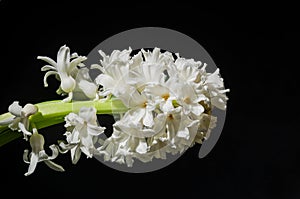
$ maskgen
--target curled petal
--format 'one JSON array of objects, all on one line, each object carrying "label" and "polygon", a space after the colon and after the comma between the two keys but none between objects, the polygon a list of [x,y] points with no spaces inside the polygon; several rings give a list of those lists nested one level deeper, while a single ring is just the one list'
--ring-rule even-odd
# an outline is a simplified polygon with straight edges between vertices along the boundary
[{"label": "curled petal", "polygon": [[60,171],[61,172],[65,171],[63,167],[49,160],[46,160],[44,161],[47,166],[52,169],[56,171]]},{"label": "curled petal", "polygon": [[42,67],[41,70],[41,71],[45,71],[52,70],[56,71],[56,68],[54,66],[48,65],[46,65]]},{"label": "curled petal", "polygon": [[23,123],[19,122],[18,125],[19,129],[23,132],[24,135],[31,136],[32,134],[32,133],[28,131]]},{"label": "curled petal", "polygon": [[59,152],[64,154],[65,153],[77,146],[79,143],[80,142],[76,143],[73,143],[67,144],[62,141],[59,141],[59,144],[60,148],[58,148]]},{"label": "curled petal", "polygon": [[52,155],[48,157],[48,160],[50,160],[54,159],[58,156],[59,152],[59,148],[58,150],[59,147],[53,144],[54,145],[49,146],[49,147],[52,151]]},{"label": "curled petal", "polygon": [[37,154],[33,153],[31,153],[30,162],[29,169],[28,167],[28,172],[23,175],[27,176],[33,173],[35,169],[38,162],[38,158],[39,159]]},{"label": "curled petal", "polygon": [[9,107],[8,110],[10,113],[18,117],[22,117],[21,116],[22,107],[20,106],[18,101],[14,101]]},{"label": "curled petal", "polygon": [[49,156],[46,154],[45,150],[41,150],[40,152],[39,150],[38,158],[39,158],[38,162],[45,161],[43,160],[48,160]]},{"label": "curled petal", "polygon": [[82,62],[88,59],[86,58],[88,57],[82,56],[80,56],[76,58],[71,61],[69,66],[67,70],[70,72],[71,71]]},{"label": "curled petal", "polygon": [[55,71],[48,71],[45,75],[43,80],[45,88],[46,87],[48,87],[47,78],[51,75],[56,75],[59,73]]},{"label": "curled petal", "polygon": [[48,57],[44,56],[39,56],[36,58],[44,61],[55,67],[57,66],[56,62],[52,59]]},{"label": "curled petal", "polygon": [[29,164],[30,162],[28,158],[29,150],[27,149],[25,149],[23,155],[23,160],[24,162]]},{"label": "curled petal", "polygon": [[101,71],[103,73],[105,73],[105,71],[103,67],[102,67],[98,64],[92,64],[90,68],[93,69],[97,69]]},{"label": "curled petal", "polygon": [[69,113],[65,118],[66,123],[65,127],[74,126],[78,124],[83,124],[84,122],[85,121],[76,114],[74,113]]},{"label": "curled petal", "polygon": [[36,106],[32,104],[26,104],[22,110],[21,112],[23,116],[24,115],[25,117],[29,117],[31,115],[35,114],[38,110],[37,106]]},{"label": "curled petal", "polygon": [[73,53],[72,53],[70,58],[72,59],[73,58],[79,57],[77,56],[79,55],[75,52]]}]

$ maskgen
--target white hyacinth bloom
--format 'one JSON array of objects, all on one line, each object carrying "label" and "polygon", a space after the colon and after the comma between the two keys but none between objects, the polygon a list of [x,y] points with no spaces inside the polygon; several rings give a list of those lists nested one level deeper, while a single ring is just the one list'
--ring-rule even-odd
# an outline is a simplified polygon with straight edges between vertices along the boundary
[{"label": "white hyacinth bloom", "polygon": [[191,85],[198,83],[201,77],[201,70],[199,70],[199,68],[202,64],[202,62],[198,61],[193,60],[195,59],[187,59],[180,57],[179,58],[179,54],[177,54],[177,58],[174,63],[175,64],[170,64],[168,67],[168,72],[171,77],[175,77],[181,81],[182,82],[186,82]]},{"label": "white hyacinth bloom", "polygon": [[131,69],[130,71],[132,80],[136,85],[138,89],[142,88],[146,85],[149,84],[158,84],[165,81],[167,75],[163,73],[166,69],[169,63],[171,63],[173,60],[172,54],[169,52],[161,53],[159,48],[154,48],[153,52],[147,51],[146,52],[143,48],[141,51],[143,54],[145,60],[138,66]]},{"label": "white hyacinth bloom", "polygon": [[199,102],[208,100],[208,99],[205,95],[201,94],[197,94],[194,88],[190,85],[186,83],[182,83],[177,85],[176,93],[177,95],[177,103],[181,105],[182,107],[183,113],[187,115],[191,113],[192,113],[198,116],[202,113],[204,112],[204,108]]},{"label": "white hyacinth bloom", "polygon": [[162,112],[166,112],[171,111],[174,109],[173,101],[177,100],[176,99],[175,93],[173,91],[176,87],[176,82],[172,81],[174,79],[170,79],[166,82],[163,82],[159,84],[150,84],[146,86],[143,92],[147,95],[147,97],[153,101],[154,101],[154,104],[156,104]]},{"label": "white hyacinth bloom", "polygon": [[77,66],[84,66],[82,62],[88,59],[84,56],[78,56],[77,53],[72,53],[74,54],[70,55],[70,48],[65,45],[59,49],[59,50],[57,54],[57,60],[56,62],[52,59],[48,57],[42,56],[38,56],[37,58],[42,60],[50,64],[51,65],[46,65],[41,68],[42,71],[47,71],[44,77],[44,86],[46,87],[48,86],[47,81],[48,76],[53,75],[55,75],[57,79],[61,81],[60,87],[58,91],[60,93],[67,93],[68,97],[63,100],[65,102],[69,102],[72,100],[73,96],[73,91],[75,88],[76,84],[75,77],[77,74],[78,69]]},{"label": "white hyacinth bloom", "polygon": [[209,73],[202,77],[201,84],[202,89],[207,96],[210,100],[212,105],[222,110],[225,110],[226,108],[226,103],[228,99],[227,95],[226,97],[226,92],[229,92],[229,89],[225,89],[224,86],[223,78],[221,78],[219,71],[217,68],[215,72],[211,74]]},{"label": "white hyacinth bloom", "polygon": [[119,97],[122,101],[130,110],[126,112],[124,117],[132,118],[127,121],[129,121],[135,125],[137,125],[140,123],[148,127],[152,127],[153,125],[153,116],[152,111],[156,108],[155,104],[152,100],[148,99],[144,92],[141,92],[141,93],[137,90],[133,88],[131,88],[127,90],[126,94],[125,94],[120,97]]},{"label": "white hyacinth bloom", "polygon": [[98,152],[94,145],[97,140],[98,136],[104,132],[105,127],[98,126],[97,121],[96,113],[96,109],[92,107],[82,107],[79,112],[79,114],[71,113],[66,116],[65,119],[66,122],[65,127],[71,127],[72,131],[67,131],[65,135],[66,135],[68,144],[60,143],[61,148],[64,150],[71,150],[71,158],[73,163],[76,164],[80,157],[82,152],[89,158],[93,157],[93,155],[98,153]]},{"label": "white hyacinth bloom", "polygon": [[44,145],[45,141],[43,135],[39,134],[35,128],[34,127],[32,136],[30,138],[30,143],[32,150],[29,155],[29,150],[24,150],[23,158],[24,162],[30,164],[28,170],[29,171],[25,173],[25,177],[33,173],[36,167],[38,162],[43,162],[52,169],[56,171],[64,171],[63,167],[51,161],[57,157],[59,153],[59,151],[56,145],[51,145],[50,148],[52,151],[52,155],[50,156],[47,155],[44,149]]},{"label": "white hyacinth bloom", "polygon": [[192,119],[183,113],[181,107],[178,107],[173,110],[167,113],[162,113],[157,115],[155,119],[155,125],[154,129],[160,137],[155,137],[161,141],[165,141],[169,144],[165,150],[172,153],[183,152],[186,148],[190,146],[195,137],[197,132],[197,128],[199,124],[199,120]]},{"label": "white hyacinth bloom", "polygon": [[24,137],[24,139],[27,140],[29,139],[26,137],[31,135],[31,132],[27,131],[29,130],[29,117],[34,114],[37,113],[38,109],[35,105],[31,104],[26,104],[24,107],[20,106],[18,101],[14,101],[9,107],[8,110],[12,115],[13,116],[5,120],[0,121],[0,125],[8,125],[9,128],[13,130],[18,130],[20,133],[22,130]]},{"label": "white hyacinth bloom", "polygon": [[95,81],[98,85],[102,85],[104,90],[101,94],[105,96],[106,95],[112,94],[115,96],[119,96],[125,93],[129,86],[127,81],[129,80],[129,74],[130,68],[135,66],[139,64],[141,60],[139,56],[135,56],[132,60],[130,54],[132,51],[131,47],[127,50],[120,51],[118,50],[114,50],[109,57],[104,52],[100,50],[99,53],[104,59],[100,61],[101,65],[95,64],[90,67],[93,69],[98,69],[103,73],[96,77]]},{"label": "white hyacinth bloom", "polygon": [[146,155],[148,148],[146,140],[146,138],[142,138],[133,136],[129,134],[116,129],[114,129],[113,133],[109,138],[105,140],[102,146],[98,148],[100,154],[104,155],[104,160],[118,163],[122,164],[126,163],[129,167],[133,166],[133,162],[134,162],[133,158],[136,157],[136,158],[140,157],[139,159],[146,162],[147,155]]}]

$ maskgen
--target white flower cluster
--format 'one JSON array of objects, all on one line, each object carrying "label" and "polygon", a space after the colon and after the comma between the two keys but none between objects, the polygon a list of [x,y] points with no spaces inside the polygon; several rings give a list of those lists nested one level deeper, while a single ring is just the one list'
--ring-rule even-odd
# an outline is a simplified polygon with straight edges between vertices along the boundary
[{"label": "white flower cluster", "polygon": [[186,59],[181,57],[177,53],[175,57],[169,52],[162,53],[159,48],[154,48],[152,52],[143,50],[131,57],[132,49],[122,51],[116,50],[109,56],[99,50],[100,55],[104,58],[100,61],[100,65],[92,65],[92,68],[99,69],[102,73],[94,80],[97,84],[103,86],[100,95],[105,96],[113,96],[121,100],[130,109],[113,125],[114,129],[112,136],[105,140],[101,147],[97,150],[104,155],[104,160],[121,163],[125,163],[131,167],[135,158],[147,163],[154,158],[166,158],[166,153],[171,153],[173,154],[184,151],[189,147],[193,146],[195,142],[202,143],[203,139],[207,139],[211,130],[215,125],[216,121],[216,117],[212,116],[211,112],[214,107],[225,110],[227,98],[226,94],[229,90],[224,88],[223,80],[220,76],[218,68],[214,73],[207,73],[205,69],[207,65],[192,59]]},{"label": "white flower cluster", "polygon": [[69,95],[62,102],[67,103],[72,101],[74,92],[82,93],[91,100],[108,100],[115,98],[120,99],[128,109],[113,126],[112,135],[104,140],[98,138],[106,129],[97,124],[97,110],[93,107],[82,107],[78,113],[70,113],[65,116],[66,141],[58,141],[58,145],[51,145],[52,156],[48,156],[44,151],[44,136],[39,134],[33,124],[31,125],[33,133],[29,132],[29,117],[38,112],[37,107],[31,104],[22,107],[15,101],[9,108],[12,118],[0,121],[0,125],[6,125],[13,130],[23,131],[24,139],[29,140],[32,150],[29,155],[29,150],[24,150],[24,161],[30,164],[28,171],[25,175],[29,175],[34,172],[37,163],[43,161],[51,168],[58,171],[65,171],[62,167],[51,161],[61,153],[70,152],[72,161],[75,165],[83,152],[89,158],[95,155],[103,156],[105,161],[115,162],[132,166],[135,158],[146,163],[155,158],[165,159],[168,152],[172,154],[181,153],[196,143],[200,143],[209,137],[211,130],[215,127],[217,118],[211,114],[214,108],[225,110],[227,99],[226,93],[230,90],[224,88],[224,84],[218,69],[212,73],[206,72],[206,64],[192,59],[186,59],[170,52],[162,52],[158,47],[149,52],[143,49],[134,55],[131,48],[121,51],[115,50],[108,56],[102,50],[98,51],[102,57],[99,64],[92,65],[90,69],[98,69],[100,73],[93,82],[89,75],[89,70],[82,62],[86,60],[86,56],[78,56],[76,52],[71,55],[69,47],[63,46],[58,51],[56,62],[48,57],[39,56],[38,58],[50,64],[42,67],[42,71],[47,71],[44,77],[44,85],[48,86],[46,81],[49,75],[55,75],[61,83],[57,93],[63,95]]}]

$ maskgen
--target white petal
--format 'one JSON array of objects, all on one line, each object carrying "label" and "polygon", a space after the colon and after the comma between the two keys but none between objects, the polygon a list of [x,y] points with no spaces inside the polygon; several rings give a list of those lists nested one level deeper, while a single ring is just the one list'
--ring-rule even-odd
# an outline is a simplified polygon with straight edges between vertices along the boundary
[{"label": "white petal", "polygon": [[223,87],[224,85],[223,80],[220,76],[219,73],[219,69],[216,69],[214,73],[210,74],[207,78],[206,82],[207,84],[211,84],[215,86],[216,87]]},{"label": "white petal", "polygon": [[105,74],[101,74],[96,77],[95,81],[98,85],[102,85],[105,89],[110,88],[114,88],[114,87],[116,83],[116,81],[110,76]]},{"label": "white petal", "polygon": [[68,74],[67,72],[69,64],[70,64],[70,49],[64,45],[65,46],[62,46],[59,50],[57,54],[57,71],[60,73]]},{"label": "white petal", "polygon": [[23,160],[24,162],[29,164],[30,163],[28,158],[29,150],[27,149],[25,149],[23,155]]},{"label": "white petal", "polygon": [[188,137],[190,137],[188,128],[184,128],[184,129],[179,130],[177,134],[178,137],[183,138],[187,140],[190,138]]},{"label": "white petal", "polygon": [[88,134],[93,136],[97,136],[104,132],[104,130],[107,128],[103,127],[97,126],[89,124],[87,124],[87,128]]},{"label": "white petal", "polygon": [[80,143],[78,142],[79,143],[65,144],[63,141],[59,141],[59,144],[60,148],[58,148],[60,153],[64,153],[63,154],[67,152],[75,147]]},{"label": "white petal", "polygon": [[162,103],[160,104],[160,108],[163,112],[167,113],[165,112],[172,112],[174,110],[174,106],[173,105],[172,100],[168,100],[164,103]]},{"label": "white petal", "polygon": [[154,124],[153,118],[152,111],[145,111],[145,114],[143,120],[143,124],[148,127],[152,127]]},{"label": "white petal", "polygon": [[21,112],[24,117],[29,117],[31,115],[35,114],[38,110],[37,106],[36,106],[32,104],[26,104],[23,108]]},{"label": "white petal", "polygon": [[144,92],[151,95],[160,96],[169,95],[170,90],[162,85],[148,85],[150,86],[146,86]]},{"label": "white petal", "polygon": [[20,106],[18,101],[14,101],[8,108],[8,111],[15,116],[20,117],[21,117],[21,115],[22,107]]},{"label": "white petal", "polygon": [[80,141],[79,137],[80,133],[77,129],[78,128],[74,128],[73,132],[71,134],[68,138],[67,141],[71,144],[75,144],[80,142]]},{"label": "white petal", "polygon": [[43,83],[44,81],[44,86],[47,87],[48,87],[47,78],[51,75],[55,75],[59,74],[55,71],[48,71],[44,76]]},{"label": "white petal", "polygon": [[82,56],[80,56],[72,60],[67,70],[69,73],[71,71],[76,67],[82,62],[88,59],[86,58],[88,57]]},{"label": "white petal", "polygon": [[76,147],[72,149],[71,150],[71,155],[72,163],[75,164],[77,163],[80,158],[81,154],[81,150],[80,147]]},{"label": "white petal", "polygon": [[70,58],[72,59],[73,58],[79,57],[77,56],[79,55],[75,52],[73,53],[72,53]]},{"label": "white petal", "polygon": [[202,105],[197,104],[196,106],[192,106],[191,109],[192,109],[191,112],[198,116],[205,111],[204,110],[204,109]]},{"label": "white petal", "polygon": [[94,146],[92,136],[88,136],[90,135],[86,136],[82,136],[81,139],[81,144],[82,146],[87,148],[87,149],[95,147]]},{"label": "white petal", "polygon": [[143,154],[147,153],[147,148],[148,148],[147,144],[145,140],[140,139],[140,140],[137,147],[136,146],[136,151],[141,154]]},{"label": "white petal", "polygon": [[226,110],[226,103],[223,101],[218,100],[222,98],[216,97],[215,97],[211,99],[211,103],[212,105],[217,107],[218,108],[222,110]]},{"label": "white petal", "polygon": [[33,173],[35,169],[38,162],[38,155],[34,153],[31,153],[30,162],[29,169],[28,167],[28,172],[23,175],[27,176]]},{"label": "white petal", "polygon": [[105,71],[103,67],[98,64],[92,64],[90,68],[91,69],[97,69],[101,71],[103,73],[105,73]]},{"label": "white petal", "polygon": [[69,114],[65,116],[65,120],[67,124],[68,125],[64,127],[70,126],[74,126],[78,124],[82,124],[84,123],[83,119],[78,116],[77,114],[73,113],[69,113]]},{"label": "white petal", "polygon": [[52,151],[52,155],[48,157],[48,160],[50,160],[54,159],[58,156],[59,152],[58,146],[57,146],[53,144],[54,145],[49,146],[49,147]]},{"label": "white petal", "polygon": [[60,171],[61,172],[65,171],[62,166],[59,165],[49,160],[45,160],[44,163],[50,168],[56,171]]},{"label": "white petal", "polygon": [[41,70],[41,71],[45,71],[52,70],[56,71],[56,67],[50,65],[46,65],[42,67]]},{"label": "white petal", "polygon": [[129,114],[125,114],[124,118],[127,117],[128,117],[127,120],[128,121],[133,124],[136,125],[139,123],[140,123],[141,119],[144,117],[146,110],[144,108],[136,108],[138,109],[133,109],[127,112]]},{"label": "white petal", "polygon": [[81,90],[88,98],[92,99],[96,98],[97,93],[98,89],[98,87],[95,83],[87,81],[88,80],[80,80],[78,83],[78,85]]},{"label": "white petal", "polygon": [[46,160],[48,160],[49,156],[46,154],[45,150],[41,150],[40,152],[39,150],[38,156],[39,160],[37,161],[40,162]]},{"label": "white petal", "polygon": [[130,67],[132,71],[135,67],[139,67],[141,63],[143,60],[143,58],[141,52],[137,53],[139,54],[134,55],[131,59],[132,63],[131,61]]},{"label": "white petal", "polygon": [[36,58],[44,61],[55,67],[57,66],[56,62],[52,59],[48,57],[44,56],[39,56]]},{"label": "white petal", "polygon": [[18,125],[19,129],[23,132],[24,135],[31,136],[32,134],[32,133],[28,131],[25,127],[23,123],[19,122]]},{"label": "white petal", "polygon": [[82,152],[88,157],[86,158],[90,158],[94,155],[90,152],[89,148],[90,150],[90,148],[83,146],[80,147],[81,151]]},{"label": "white petal", "polygon": [[157,134],[163,132],[164,132],[164,131],[166,127],[166,122],[167,118],[165,114],[161,113],[163,114],[159,114],[155,117],[154,121],[154,125],[153,129],[156,135]]}]

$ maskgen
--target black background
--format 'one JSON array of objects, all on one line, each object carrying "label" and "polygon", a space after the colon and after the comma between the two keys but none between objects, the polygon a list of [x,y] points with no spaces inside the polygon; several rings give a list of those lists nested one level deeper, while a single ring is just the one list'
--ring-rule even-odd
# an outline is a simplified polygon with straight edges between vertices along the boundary
[{"label": "black background", "polygon": [[[8,1],[1,0],[0,5],[1,36],[0,40],[1,52],[0,57],[1,75],[0,82],[1,94],[0,113],[7,112],[7,107],[16,99],[22,105],[63,98],[55,93],[59,83],[53,78],[49,78],[49,87],[44,89],[42,80],[44,75],[40,70],[44,63],[35,58],[39,55],[55,58],[59,47],[65,44],[80,55],[86,55],[98,44],[109,37],[122,31],[138,27],[153,26],[169,28],[179,31],[195,39],[206,49],[220,69],[226,87],[230,89],[226,122],[221,136],[217,144],[210,154],[203,159],[198,159],[199,145],[190,149],[174,163],[167,167],[151,173],[137,174],[123,173],[107,167],[94,159],[81,158],[77,165],[72,165],[68,155],[57,157],[56,162],[64,166],[66,171],[62,173],[55,172],[43,164],[38,164],[35,173],[28,177],[23,176],[29,166],[22,161],[23,150],[29,146],[20,138],[0,148],[0,190],[12,196],[19,194],[26,196],[84,197],[89,196],[102,197],[149,197],[238,198],[278,198],[293,199],[300,198],[299,143],[299,74],[297,70],[299,66],[299,32],[296,28],[300,23],[294,6],[268,4],[264,6],[260,4],[227,5],[213,6],[173,3],[168,6],[162,6],[160,2],[133,3],[125,2],[121,4],[116,2],[93,4],[87,1],[62,3],[46,3],[42,1],[36,3]],[[48,144],[55,143],[54,132],[62,136],[63,128],[54,127],[42,131]]]}]

